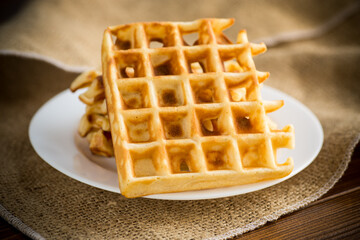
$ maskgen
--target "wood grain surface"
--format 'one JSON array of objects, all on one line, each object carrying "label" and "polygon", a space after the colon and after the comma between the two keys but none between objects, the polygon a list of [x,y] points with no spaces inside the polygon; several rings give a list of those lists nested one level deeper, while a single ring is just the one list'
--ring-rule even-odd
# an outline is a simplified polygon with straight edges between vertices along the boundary
[{"label": "wood grain surface", "polygon": [[[335,185],[331,190],[318,200],[308,205],[302,209],[286,215],[273,222],[270,222],[259,228],[233,239],[360,239],[360,143],[355,150],[348,168],[341,179]],[[0,239],[28,239],[28,238],[0,217]]]}]

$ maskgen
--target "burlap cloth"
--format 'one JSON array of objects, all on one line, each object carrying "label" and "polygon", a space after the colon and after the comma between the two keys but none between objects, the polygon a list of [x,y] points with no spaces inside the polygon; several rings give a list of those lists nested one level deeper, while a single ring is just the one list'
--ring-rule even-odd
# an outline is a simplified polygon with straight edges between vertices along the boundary
[{"label": "burlap cloth", "polygon": [[[335,29],[317,39],[289,44],[270,49],[267,53],[254,59],[258,69],[268,71],[272,74],[267,84],[284,91],[307,105],[318,117],[323,125],[325,136],[324,146],[315,161],[301,173],[282,183],[260,191],[222,199],[194,201],[171,201],[144,199],[126,199],[117,194],[90,187],[66,176],[51,167],[37,156],[30,144],[28,136],[29,121],[38,108],[54,95],[67,88],[77,73],[45,61],[0,53],[0,135],[0,215],[31,238],[68,239],[76,238],[105,239],[189,239],[213,238],[218,239],[234,236],[253,229],[284,214],[294,211],[317,199],[331,188],[345,171],[360,134],[360,31],[360,14],[357,13]],[[235,37],[237,30],[246,28],[251,40],[290,30],[303,29],[316,26],[353,1],[192,1],[35,1],[29,2],[13,17],[0,25],[0,48],[40,53],[57,59],[69,65],[95,66],[99,65],[101,35],[105,26],[136,21],[167,20],[191,20],[202,17],[235,17],[237,21],[234,27],[226,33],[231,37]]]}]

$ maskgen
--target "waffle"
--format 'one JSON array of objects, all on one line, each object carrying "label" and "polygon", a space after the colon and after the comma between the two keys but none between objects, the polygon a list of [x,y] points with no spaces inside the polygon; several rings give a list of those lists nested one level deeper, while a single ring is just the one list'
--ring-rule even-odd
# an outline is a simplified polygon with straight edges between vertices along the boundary
[{"label": "waffle", "polygon": [[[235,45],[223,34],[223,30],[234,24],[232,19],[202,19],[191,22],[161,22],[139,23],[109,27],[104,32],[102,48],[102,72],[113,147],[118,171],[120,190],[123,195],[130,198],[154,194],[223,187],[257,182],[287,176],[294,169],[291,157],[281,164],[276,161],[276,149],[281,148],[294,148],[294,131],[291,124],[279,130],[267,117],[265,113],[277,110],[283,105],[282,101],[262,101],[260,93],[261,83],[268,77],[269,73],[257,71],[252,57],[266,51],[266,45],[249,43],[247,37],[246,31],[240,31]],[[99,92],[93,92],[83,97],[90,105],[95,103]],[[197,35],[197,40],[192,43],[186,41],[186,35]],[[92,82],[90,87],[97,84]]]},{"label": "waffle", "polygon": [[78,129],[78,132],[81,137],[86,137],[89,142],[89,148],[93,154],[108,157],[114,156],[110,130],[110,125],[108,117],[105,96],[103,82],[101,73],[94,71],[89,71],[83,73],[74,80],[69,89],[74,92],[78,90],[78,89],[87,88],[85,92],[80,95],[79,98],[82,102],[86,104],[86,112],[81,118]]},{"label": "waffle", "polygon": [[[111,134],[109,126],[108,113],[107,113],[102,76],[99,72],[91,70],[92,71],[85,72],[76,78],[72,83],[70,89],[73,92],[83,88],[87,88],[85,92],[80,95],[79,98],[86,106],[86,111],[81,118],[79,123],[78,132],[81,137],[86,137],[89,142],[89,148],[94,155],[109,157],[114,157],[113,147],[111,139]],[[283,101],[274,101],[270,102],[266,102],[266,113],[279,108],[283,105]],[[224,67],[227,72],[231,72],[240,71],[239,67],[234,62],[230,62],[224,66]],[[267,123],[270,129],[276,129],[276,124],[267,117]],[[236,97],[237,91],[233,90],[232,94]],[[243,90],[239,91],[243,93]]]}]

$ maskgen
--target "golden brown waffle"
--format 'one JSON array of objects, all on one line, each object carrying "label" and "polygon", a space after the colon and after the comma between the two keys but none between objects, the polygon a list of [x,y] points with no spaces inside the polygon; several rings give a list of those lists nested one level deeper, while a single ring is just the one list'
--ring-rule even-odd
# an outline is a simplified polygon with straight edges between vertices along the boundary
[{"label": "golden brown waffle", "polygon": [[[293,170],[293,162],[290,157],[283,165],[276,162],[276,150],[283,147],[294,148],[294,132],[291,124],[280,130],[275,130],[273,125],[268,122],[266,112],[273,111],[282,106],[282,101],[265,102],[261,100],[260,85],[269,74],[256,71],[252,57],[266,50],[265,44],[249,44],[245,30],[239,32],[236,44],[232,44],[221,31],[233,24],[233,19],[201,19],[191,22],[161,22],[139,23],[110,27],[105,30],[102,48],[102,62],[105,92],[121,192],[125,197],[137,197],[152,194],[222,187],[256,182],[284,177]],[[192,46],[184,41],[184,35],[196,33],[199,37]],[[153,41],[160,42],[163,46],[150,49]]]},{"label": "golden brown waffle", "polygon": [[89,144],[89,148],[93,154],[109,157],[114,155],[112,143],[111,139],[110,126],[107,112],[105,96],[102,77],[100,73],[96,71],[89,71],[83,73],[74,80],[69,89],[74,92],[79,89],[87,87],[87,90],[79,96],[81,101],[86,104],[86,111],[80,121],[78,129],[80,136],[88,138]]},{"label": "golden brown waffle", "polygon": [[[102,76],[99,72],[91,70],[92,71],[85,72],[76,78],[72,83],[70,89],[74,92],[82,88],[87,88],[86,92],[82,93],[78,98],[87,105],[85,114],[81,118],[78,129],[79,135],[88,139],[91,152],[96,155],[110,157],[114,156],[107,110],[106,107],[106,102],[102,80]],[[282,106],[283,102],[281,101],[274,101],[265,103],[267,107],[266,112],[270,112]],[[225,71],[240,71],[239,67],[232,62],[231,62],[225,66]],[[270,129],[276,129],[276,124],[272,122],[268,117],[267,119]],[[233,95],[233,92],[229,93]],[[235,95],[236,91],[234,91]]]}]

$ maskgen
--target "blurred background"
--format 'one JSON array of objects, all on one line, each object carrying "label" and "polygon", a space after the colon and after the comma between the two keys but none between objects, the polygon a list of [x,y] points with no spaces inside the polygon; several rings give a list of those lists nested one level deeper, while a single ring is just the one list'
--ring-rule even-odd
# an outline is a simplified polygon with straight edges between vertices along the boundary
[{"label": "blurred background", "polygon": [[[300,1],[294,0],[258,0],[254,1],[240,0],[185,0],[181,1],[147,0],[109,0],[105,1],[95,0],[79,0],[75,1],[67,0],[35,0],[31,1],[23,0],[1,0],[0,5],[1,12],[0,25],[0,49],[9,49],[37,53],[55,58],[70,65],[78,65],[96,67],[100,65],[100,53],[102,34],[106,26],[142,21],[188,21],[206,17],[235,18],[235,25],[224,32],[235,42],[237,32],[242,29],[247,30],[250,41],[254,41],[288,31],[301,30],[313,28],[322,24],[343,9],[357,1],[350,0],[321,0],[317,1],[307,0]],[[347,20],[348,23],[336,28],[312,42],[303,41],[294,48],[308,49],[328,47],[336,47],[347,44],[358,45],[360,41],[354,41],[354,38],[360,39],[360,16],[359,12]]]}]

